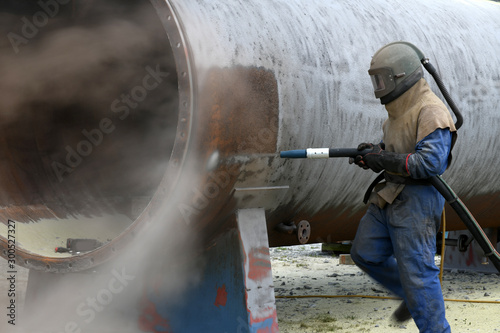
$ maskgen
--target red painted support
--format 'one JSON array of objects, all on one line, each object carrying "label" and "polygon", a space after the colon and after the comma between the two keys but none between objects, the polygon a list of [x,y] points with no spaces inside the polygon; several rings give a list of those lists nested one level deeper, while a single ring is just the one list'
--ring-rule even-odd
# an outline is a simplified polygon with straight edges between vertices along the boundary
[{"label": "red painted support", "polygon": [[245,288],[250,332],[279,332],[277,321],[271,266],[267,233],[265,222],[265,212],[260,209],[246,209],[238,211],[238,224],[244,256]]},{"label": "red painted support", "polygon": [[[174,302],[159,295],[151,283],[145,287],[139,324],[142,332],[154,333],[161,332],[231,332],[272,333],[279,332],[277,320],[265,215],[264,209],[244,209],[236,212],[234,219],[234,228],[218,238],[213,246],[203,254],[202,262],[206,263],[199,283],[188,290],[182,295],[182,300]],[[154,278],[160,289],[162,281],[160,273],[160,279]],[[163,283],[168,283],[167,279],[163,278]]]}]

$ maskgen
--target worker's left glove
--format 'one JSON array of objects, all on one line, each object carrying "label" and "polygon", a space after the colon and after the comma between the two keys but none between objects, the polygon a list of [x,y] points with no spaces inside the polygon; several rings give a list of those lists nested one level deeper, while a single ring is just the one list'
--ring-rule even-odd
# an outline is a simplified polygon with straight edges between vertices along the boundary
[{"label": "worker's left glove", "polygon": [[364,168],[368,168],[378,173],[384,170],[388,171],[388,172],[404,176],[409,176],[409,172],[407,166],[407,160],[410,154],[403,154],[391,152],[387,152],[382,148],[386,148],[380,144],[378,145],[373,145],[373,152],[367,154],[363,156],[360,155],[356,156],[354,163]]}]

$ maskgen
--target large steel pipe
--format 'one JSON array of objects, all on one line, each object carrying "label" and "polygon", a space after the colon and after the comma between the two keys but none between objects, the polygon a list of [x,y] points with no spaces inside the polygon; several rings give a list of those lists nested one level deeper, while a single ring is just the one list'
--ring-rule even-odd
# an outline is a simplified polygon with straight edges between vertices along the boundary
[{"label": "large steel pipe", "polygon": [[[342,3],[325,1],[216,1],[153,0],[145,3],[111,1],[104,7],[93,1],[73,1],[74,6],[59,5],[57,15],[46,14],[47,24],[39,6],[4,5],[1,33],[9,37],[2,43],[2,66],[9,69],[0,84],[9,97],[2,107],[1,162],[2,183],[0,237],[3,258],[8,256],[8,219],[14,220],[26,236],[18,245],[17,259],[30,268],[54,271],[80,270],[100,264],[130,240],[135,230],[158,214],[160,206],[173,201],[177,220],[210,239],[230,227],[235,209],[266,207],[269,240],[272,246],[297,243],[296,238],[274,231],[278,223],[308,220],[313,230],[310,239],[327,241],[351,239],[364,208],[360,198],[374,175],[349,166],[345,160],[311,161],[278,159],[278,150],[313,147],[355,147],[360,141],[379,141],[385,111],[374,97],[367,73],[371,55],[384,44],[404,39],[418,46],[438,69],[465,118],[454,153],[454,163],[444,176],[484,226],[498,226],[500,177],[492,166],[499,164],[497,135],[500,131],[500,66],[499,3],[484,1],[439,1],[421,0],[409,3],[396,0]],[[62,245],[66,238],[98,238],[104,245],[91,252],[74,255],[53,253],[53,247]],[[85,48],[56,46],[76,40],[66,33],[77,31]],[[456,220],[453,229],[464,228]]]},{"label": "large steel pipe", "polygon": [[[177,49],[171,47],[162,22],[153,6],[140,1],[98,3],[93,1],[19,1],[3,3],[0,22],[2,38],[0,61],[2,68],[1,88],[2,92],[0,161],[0,236],[3,256],[29,268],[54,272],[80,271],[98,265],[123,249],[142,225],[154,216],[167,199],[178,175],[186,150],[188,136],[189,110],[178,102],[185,94],[183,77],[178,77],[174,55]],[[70,253],[56,253],[55,248],[66,248],[68,239],[86,239],[99,246],[92,252]],[[170,34],[173,38],[179,33],[174,26]]]}]

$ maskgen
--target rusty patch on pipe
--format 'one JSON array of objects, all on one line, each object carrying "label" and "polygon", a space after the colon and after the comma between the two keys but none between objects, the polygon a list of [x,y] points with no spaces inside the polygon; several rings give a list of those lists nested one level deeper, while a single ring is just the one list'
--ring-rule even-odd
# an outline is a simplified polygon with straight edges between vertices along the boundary
[{"label": "rusty patch on pipe", "polygon": [[[202,141],[202,147],[210,150],[217,149],[225,156],[233,154],[259,154],[276,152],[277,134],[266,131],[278,120],[279,100],[277,82],[273,73],[263,68],[237,66],[239,67],[223,69],[214,68],[208,72],[207,79],[203,86],[202,99],[202,124],[206,127],[202,139],[207,139],[207,145]],[[259,136],[266,136],[265,140],[258,140]]]},{"label": "rusty patch on pipe", "polygon": [[[263,154],[276,154],[278,128],[279,100],[277,82],[274,73],[263,68],[238,66],[233,68],[212,68],[207,72],[206,79],[201,88],[199,104],[200,112],[197,123],[198,131],[195,148],[192,155],[197,173],[203,177],[190,185],[192,194],[183,205],[191,220],[207,231],[208,238],[214,238],[229,223],[227,217],[237,209],[235,200],[231,197],[235,184],[251,163]],[[204,169],[213,153],[217,152],[218,159],[215,167],[209,170]],[[262,169],[258,175],[253,174],[254,179],[265,178],[270,174],[269,170]]]}]

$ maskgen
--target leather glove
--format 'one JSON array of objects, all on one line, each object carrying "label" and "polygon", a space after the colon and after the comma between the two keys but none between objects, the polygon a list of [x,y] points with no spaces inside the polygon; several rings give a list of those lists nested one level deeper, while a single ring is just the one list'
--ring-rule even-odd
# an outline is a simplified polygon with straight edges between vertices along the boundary
[{"label": "leather glove", "polygon": [[363,143],[358,146],[358,150],[368,149],[371,145],[373,151],[363,156],[360,155],[355,157],[354,163],[365,169],[370,169],[377,173],[385,170],[391,173],[404,176],[409,176],[409,172],[407,166],[407,160],[410,154],[399,154],[401,153],[388,152],[384,150],[385,146],[383,143],[377,145]]},{"label": "leather glove", "polygon": [[[368,149],[370,149],[374,151],[374,153],[378,153],[381,150],[385,149],[385,145],[383,142],[378,144],[368,143],[362,143],[358,145],[357,149],[358,151],[362,151]],[[354,158],[349,158],[349,164],[353,164],[353,163],[366,170],[370,168],[369,167],[363,159],[363,156],[359,155]]]}]

